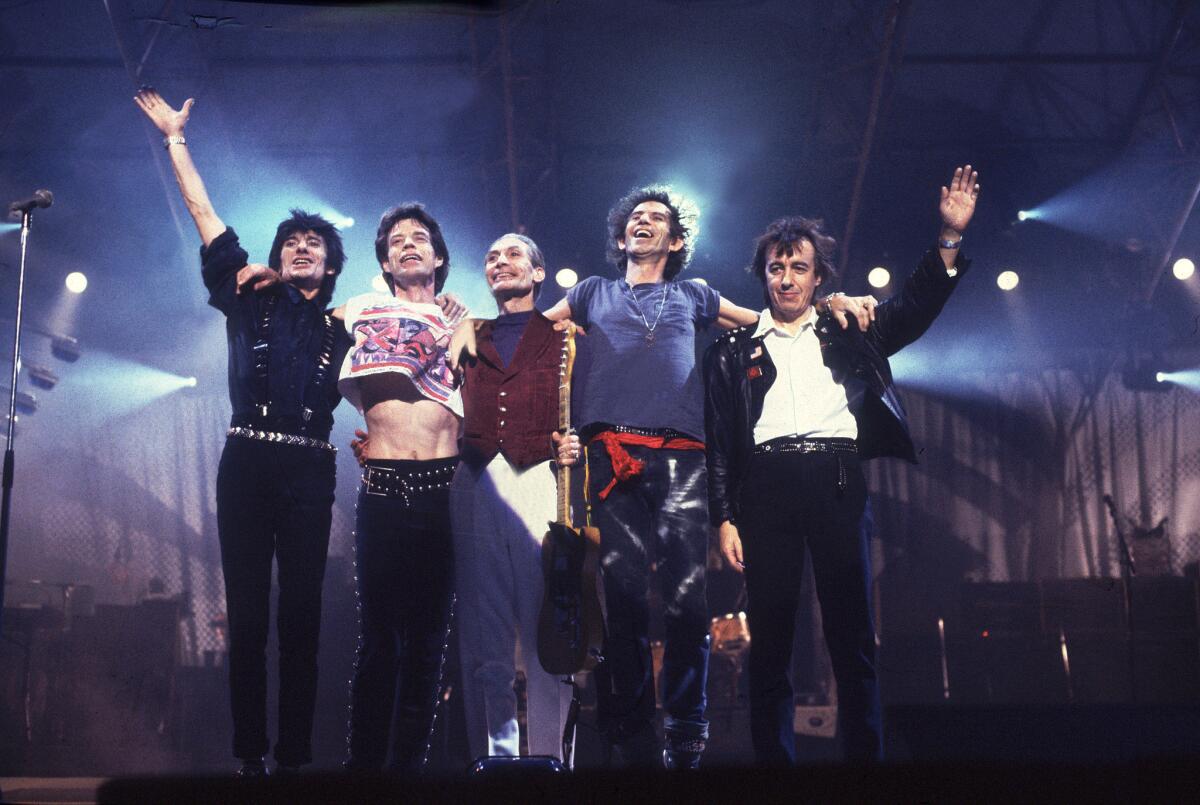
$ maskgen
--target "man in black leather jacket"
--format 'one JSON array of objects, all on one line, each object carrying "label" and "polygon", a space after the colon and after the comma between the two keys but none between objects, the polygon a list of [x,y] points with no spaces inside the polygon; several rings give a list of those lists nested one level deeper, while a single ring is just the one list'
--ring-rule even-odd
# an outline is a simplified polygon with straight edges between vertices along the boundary
[{"label": "man in black leather jacket", "polygon": [[718,531],[723,557],[746,577],[752,642],[749,664],[752,739],[758,763],[784,766],[795,762],[793,690],[788,679],[796,609],[806,549],[811,556],[826,638],[838,687],[839,727],[848,760],[875,760],[882,755],[881,708],[875,666],[875,634],[871,615],[869,549],[871,517],[860,460],[893,455],[915,463],[915,452],[887,358],[922,335],[934,321],[969,264],[959,253],[963,231],[971,219],[980,187],[970,165],[958,169],[949,187],[942,187],[940,207],[942,226],[937,248],[929,250],[899,293],[879,305],[868,331],[841,327],[811,304],[819,285],[832,285],[834,242],[815,221],[796,217],[777,220],[759,240],[751,270],[763,283],[768,305],[758,324],[735,329],[712,345],[705,356],[706,432],[710,519]]}]

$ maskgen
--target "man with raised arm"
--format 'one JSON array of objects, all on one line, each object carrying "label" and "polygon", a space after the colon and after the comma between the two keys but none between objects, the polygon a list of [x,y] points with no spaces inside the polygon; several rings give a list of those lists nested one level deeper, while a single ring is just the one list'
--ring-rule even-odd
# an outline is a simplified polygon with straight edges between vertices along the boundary
[{"label": "man with raised arm", "polygon": [[[696,363],[696,333],[714,323],[727,329],[757,321],[757,313],[733,304],[704,283],[677,279],[689,261],[697,217],[668,187],[645,187],[628,194],[613,207],[608,216],[608,256],[621,278],[588,277],[547,313],[552,320],[570,317],[587,329],[591,360],[574,408],[580,439],[559,439],[558,460],[569,465],[577,459],[580,440],[585,444],[593,525],[600,529],[606,623],[604,661],[597,667],[598,725],[623,763],[630,765],[664,764],[669,768],[696,768],[708,736],[708,722],[704,719],[709,630],[705,585],[705,565],[709,534],[704,446],[703,391]],[[649,640],[648,584],[653,564],[661,584],[666,635],[660,683],[665,720],[665,748],[660,755],[654,730],[655,696]],[[858,310],[855,302],[839,296],[839,306],[861,313],[860,326],[866,326],[870,308]]]},{"label": "man with raised arm", "polygon": [[733,568],[745,573],[752,644],[749,661],[751,731],[757,763],[786,766],[795,762],[793,693],[789,677],[797,605],[806,549],[809,553],[838,692],[838,725],[846,759],[868,763],[882,755],[882,723],[870,597],[869,539],[872,522],[860,461],[878,456],[896,456],[915,462],[915,452],[887,358],[922,335],[932,324],[970,264],[960,256],[962,234],[972,218],[979,187],[970,165],[957,169],[949,186],[941,188],[941,229],[937,246],[929,250],[899,293],[880,304],[868,330],[842,329],[812,304],[818,288],[834,282],[834,239],[821,231],[819,222],[797,217],[776,220],[759,239],[750,271],[763,283],[768,306],[756,325],[738,328],[711,345],[704,358],[710,519],[718,529],[721,552]]},{"label": "man with raised arm", "polygon": [[229,662],[234,756],[242,761],[239,776],[265,776],[264,758],[269,748],[266,723],[266,657],[273,558],[278,563],[279,713],[275,756],[279,770],[294,770],[311,761],[311,736],[317,684],[317,659],[322,589],[335,489],[335,449],[327,442],[339,396],[335,370],[351,344],[350,339],[326,311],[345,258],[337,228],[320,216],[296,210],[279,224],[268,260],[282,281],[260,293],[242,292],[238,277],[248,260],[235,232],[217,216],[188,150],[184,131],[194,102],[190,98],[176,111],[152,88],[142,88],[134,101],[161,133],[182,195],[201,237],[202,276],[212,305],[226,316],[232,418],[217,475],[217,519],[229,625]]}]

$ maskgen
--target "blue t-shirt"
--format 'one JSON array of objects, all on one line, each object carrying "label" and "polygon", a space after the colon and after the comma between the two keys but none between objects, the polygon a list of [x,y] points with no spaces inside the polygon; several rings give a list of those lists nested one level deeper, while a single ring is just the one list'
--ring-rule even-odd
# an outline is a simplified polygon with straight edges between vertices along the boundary
[{"label": "blue t-shirt", "polygon": [[[704,435],[702,383],[696,359],[696,333],[717,319],[721,295],[707,285],[689,279],[629,286],[624,281],[593,276],[570,289],[566,294],[574,321],[586,329],[587,336],[580,340],[580,358],[574,383],[573,410],[576,427],[582,429],[596,423],[647,428],[671,428],[702,440]],[[647,338],[652,325],[653,338]]]}]

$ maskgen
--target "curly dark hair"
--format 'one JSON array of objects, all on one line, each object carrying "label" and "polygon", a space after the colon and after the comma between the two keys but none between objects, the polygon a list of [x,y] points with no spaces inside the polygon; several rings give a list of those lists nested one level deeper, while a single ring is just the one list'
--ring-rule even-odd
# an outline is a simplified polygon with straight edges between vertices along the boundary
[{"label": "curly dark hair", "polygon": [[804,240],[812,244],[815,256],[814,271],[824,290],[828,292],[837,279],[837,272],[832,259],[837,240],[823,231],[823,221],[819,219],[810,219],[798,216],[790,216],[777,219],[770,224],[765,232],[756,239],[753,261],[746,269],[762,283],[766,294],[766,275],[765,270],[768,258],[779,248],[783,246],[783,255],[791,257],[794,248]]},{"label": "curly dark hair", "polygon": [[[387,261],[389,235],[396,223],[403,220],[413,220],[418,222],[429,231],[432,245],[436,256],[442,258],[442,264],[435,269],[435,293],[440,293],[445,282],[450,268],[450,256],[438,222],[419,202],[406,202],[392,207],[384,212],[381,217],[375,240],[375,251],[377,262],[381,265]],[[384,269],[383,274],[389,288],[393,288],[393,277]]]},{"label": "curly dark hair", "polygon": [[269,254],[268,265],[278,272],[281,268],[281,253],[284,242],[294,234],[312,231],[323,239],[326,251],[326,272],[317,298],[322,305],[328,305],[334,293],[337,277],[341,273],[345,260],[345,252],[339,231],[332,223],[320,215],[293,208],[290,212],[290,216],[278,225],[274,240]]},{"label": "curly dark hair", "polygon": [[618,201],[608,212],[606,255],[608,260],[623,274],[626,268],[627,254],[617,243],[625,238],[625,228],[632,213],[639,204],[649,201],[659,202],[667,206],[671,213],[670,236],[684,240],[680,250],[669,253],[663,276],[669,281],[685,269],[689,262],[699,232],[698,225],[699,210],[688,200],[666,185],[650,185],[633,190]]}]

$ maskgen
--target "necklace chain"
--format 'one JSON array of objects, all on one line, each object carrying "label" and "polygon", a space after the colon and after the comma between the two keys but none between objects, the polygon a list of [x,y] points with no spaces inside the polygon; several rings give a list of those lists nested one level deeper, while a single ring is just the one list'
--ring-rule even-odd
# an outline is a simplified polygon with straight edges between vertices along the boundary
[{"label": "necklace chain", "polygon": [[654,332],[660,320],[665,304],[665,300],[667,289],[667,282],[660,283],[662,288],[658,305],[658,309],[653,324],[648,321],[645,316],[639,301],[631,285],[626,280],[621,280],[622,287],[627,290],[643,323],[647,330],[645,338],[647,345],[651,344],[654,339]]}]

